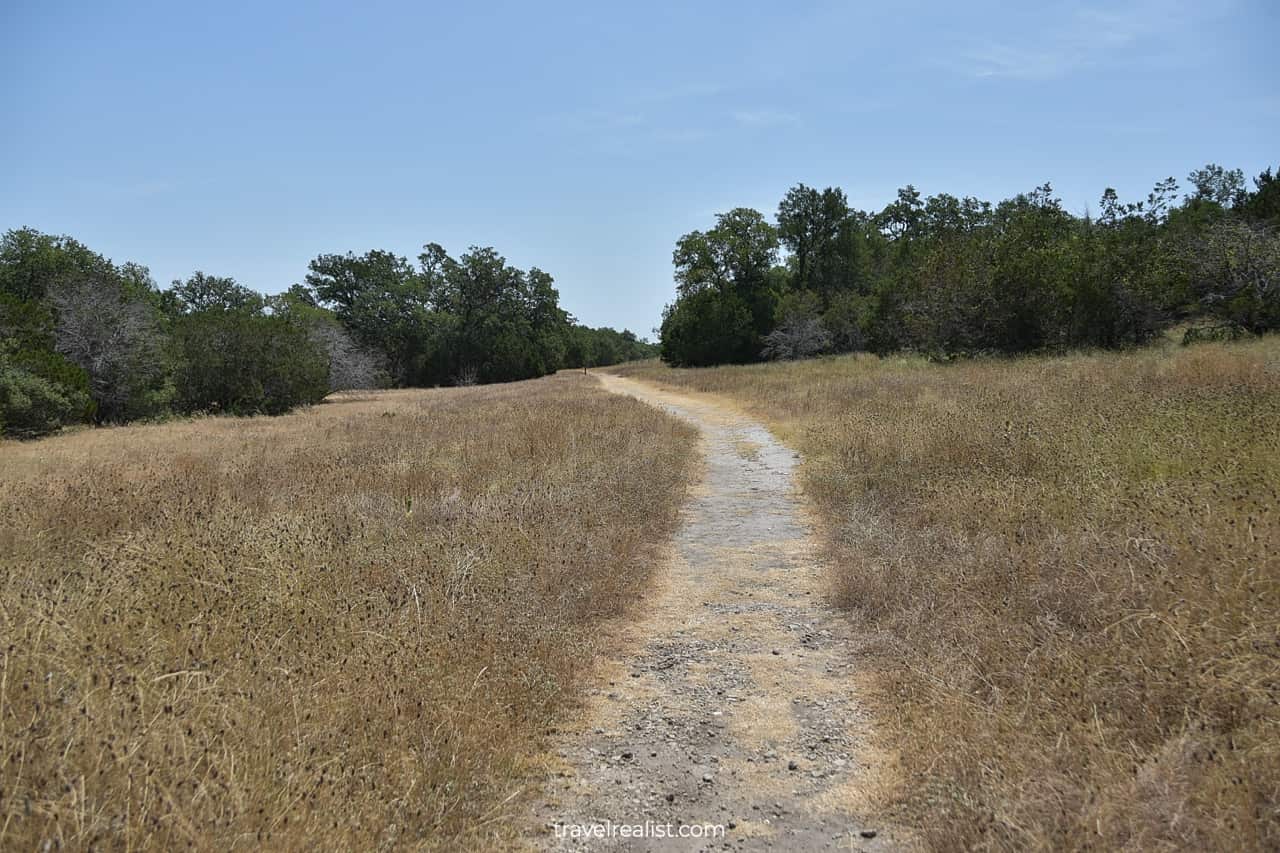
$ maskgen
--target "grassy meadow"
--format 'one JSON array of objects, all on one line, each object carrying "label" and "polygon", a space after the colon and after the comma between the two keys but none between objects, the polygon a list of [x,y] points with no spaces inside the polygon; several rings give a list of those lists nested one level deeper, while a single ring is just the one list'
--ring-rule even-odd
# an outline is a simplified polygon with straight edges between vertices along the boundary
[{"label": "grassy meadow", "polygon": [[832,595],[870,628],[866,652],[874,677],[869,698],[887,745],[901,755],[905,773],[890,798],[935,849],[1278,849],[1280,840],[1280,339],[1274,336],[1251,343],[935,364],[912,358],[846,357],[752,366],[673,370],[652,362],[614,370],[671,387],[719,394],[763,419],[803,454],[803,485],[821,515],[833,568]]},{"label": "grassy meadow", "polygon": [[30,443],[0,442],[0,849],[254,849],[486,849],[508,845],[542,737],[573,710],[574,685],[598,647],[600,622],[624,613],[646,584],[652,547],[672,531],[693,462],[693,430],[652,408],[602,391],[591,378],[570,374],[510,385],[350,395],[279,418],[215,418],[77,432]]}]

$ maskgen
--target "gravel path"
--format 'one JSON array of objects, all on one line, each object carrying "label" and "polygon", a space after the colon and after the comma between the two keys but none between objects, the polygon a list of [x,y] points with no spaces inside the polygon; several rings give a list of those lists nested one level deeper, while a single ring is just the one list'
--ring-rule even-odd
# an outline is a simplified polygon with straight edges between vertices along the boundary
[{"label": "gravel path", "polygon": [[[677,536],[670,564],[643,605],[643,614],[618,641],[619,655],[591,675],[600,681],[580,724],[561,734],[558,762],[534,804],[535,845],[554,850],[885,850],[899,845],[893,831],[868,819],[861,794],[884,763],[867,744],[868,719],[857,704],[857,675],[848,620],[823,603],[823,578],[812,533],[794,485],[795,456],[758,424],[709,398],[678,395],[620,377],[598,375],[609,390],[634,396],[693,422],[702,432],[705,469]],[[724,837],[688,839],[622,837],[627,827],[647,824],[660,827],[722,825]],[[614,838],[583,837],[571,827],[597,823]]]}]

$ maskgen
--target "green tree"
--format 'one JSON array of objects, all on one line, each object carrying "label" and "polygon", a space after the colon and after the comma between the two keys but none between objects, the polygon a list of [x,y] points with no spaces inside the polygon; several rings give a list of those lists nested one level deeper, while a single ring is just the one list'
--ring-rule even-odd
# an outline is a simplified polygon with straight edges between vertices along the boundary
[{"label": "green tree", "polygon": [[171,381],[171,366],[166,353],[157,309],[150,300],[137,293],[138,287],[119,278],[103,277],[75,277],[62,280],[49,288],[49,302],[56,309],[55,348],[87,373],[98,422],[122,422],[160,414],[167,409],[174,390]]},{"label": "green tree", "polygon": [[1241,211],[1250,221],[1280,229],[1280,168],[1273,174],[1272,168],[1267,168],[1254,179],[1255,189],[1251,192],[1247,193],[1241,206]]},{"label": "green tree", "polygon": [[307,325],[288,316],[265,313],[266,301],[229,278],[196,274],[184,282],[176,282],[171,292],[177,311],[170,324],[178,356],[177,403],[183,411],[204,411],[235,414],[280,414],[298,406],[318,402],[329,392],[328,355],[309,334]]},{"label": "green tree", "polygon": [[[146,309],[152,285],[147,269],[131,263],[118,267],[69,236],[57,237],[26,228],[7,231],[0,240],[0,357],[7,371],[9,416],[2,417],[11,429],[33,435],[69,423],[93,418],[119,420],[147,408],[143,403],[145,393],[164,382],[147,372],[151,364],[131,358],[141,353],[136,325],[114,308],[128,304]],[[76,299],[65,298],[74,291]],[[146,341],[158,343],[153,335]]]},{"label": "green tree", "polygon": [[21,438],[34,438],[54,432],[67,424],[81,420],[90,403],[87,392],[64,383],[50,380],[37,371],[28,369],[22,364],[0,354],[0,434]]},{"label": "green tree", "polygon": [[329,391],[337,391],[386,387],[390,381],[382,354],[358,342],[342,324],[332,310],[319,306],[314,293],[304,285],[295,284],[284,293],[267,299],[268,308],[273,316],[285,318],[306,329],[309,339],[327,356]]},{"label": "green tree", "polygon": [[[684,235],[678,242],[673,255],[678,292],[677,300],[665,313],[663,327],[663,357],[708,364],[723,361],[746,361],[759,357],[762,337],[774,329],[776,301],[785,287],[785,278],[776,267],[779,243],[777,230],[758,212],[744,207],[717,216],[715,227],[705,232],[697,231]],[[731,328],[713,338],[723,349],[718,358],[705,345],[685,338],[669,347],[666,342],[667,331],[682,335],[690,329],[701,328],[714,316],[731,323]],[[746,327],[739,323],[741,311],[746,311]]]},{"label": "green tree", "polygon": [[748,362],[759,359],[762,348],[748,307],[736,293],[707,289],[684,294],[665,309],[660,334],[662,359],[673,366],[704,366],[716,364]]},{"label": "green tree", "polygon": [[70,237],[47,235],[29,227],[7,231],[0,240],[0,292],[22,301],[38,301],[44,299],[51,284],[74,277],[118,278],[121,272],[108,260]]},{"label": "green tree", "polygon": [[790,285],[798,290],[811,290],[818,294],[824,305],[829,304],[832,295],[847,283],[851,271],[846,268],[849,254],[857,254],[857,243],[849,240],[854,231],[846,227],[850,212],[845,195],[839,188],[828,188],[820,192],[800,183],[788,191],[779,205],[777,215],[779,241],[790,251],[793,275]]},{"label": "green tree", "polygon": [[381,353],[395,382],[401,385],[429,384],[440,379],[432,365],[440,349],[439,335],[443,324],[433,320],[427,285],[406,258],[387,251],[373,250],[361,255],[350,253],[321,255],[311,262],[306,281],[314,292],[317,303],[330,309],[360,345]]},{"label": "green tree", "polygon": [[552,276],[534,267],[527,273],[511,266],[493,247],[474,247],[455,260],[436,244],[429,244],[418,259],[429,302],[444,329],[442,349],[437,363],[445,367],[451,380],[490,382],[532,378],[559,369],[565,362],[569,345],[570,316],[559,307],[559,298]]},{"label": "green tree", "polygon": [[604,366],[630,361],[658,357],[658,347],[640,339],[629,330],[617,331],[609,327],[591,328],[575,324],[570,331],[565,358],[565,366],[570,368]]},{"label": "green tree", "polygon": [[1243,171],[1238,169],[1228,170],[1216,164],[1211,163],[1202,168],[1193,171],[1188,175],[1188,180],[1196,190],[1192,198],[1212,202],[1224,208],[1231,208],[1239,206],[1245,201],[1246,195]]},{"label": "green tree", "polygon": [[1223,326],[1258,334],[1280,329],[1280,234],[1263,226],[1237,220],[1225,220],[1215,224],[1185,249],[1184,263],[1190,271],[1193,289],[1205,315]]}]

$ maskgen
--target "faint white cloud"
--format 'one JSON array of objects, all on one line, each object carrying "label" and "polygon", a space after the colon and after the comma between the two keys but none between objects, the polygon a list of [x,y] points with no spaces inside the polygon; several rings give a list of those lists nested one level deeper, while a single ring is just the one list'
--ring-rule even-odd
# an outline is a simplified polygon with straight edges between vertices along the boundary
[{"label": "faint white cloud", "polygon": [[1023,79],[1045,79],[1060,76],[1086,63],[1086,56],[1075,51],[1022,49],[999,43],[992,43],[966,52],[961,58],[968,72],[974,77],[983,78],[1001,77]]},{"label": "faint white cloud", "polygon": [[655,129],[647,135],[648,139],[655,142],[680,145],[704,142],[712,136],[711,131],[701,128],[680,128],[674,127],[665,129]]},{"label": "faint white cloud", "polygon": [[741,89],[708,80],[691,81],[618,93],[613,102],[579,110],[544,116],[539,123],[548,131],[574,134],[582,142],[616,151],[636,151],[648,146],[678,147],[702,144],[715,137],[748,129],[769,129],[800,124],[800,118],[797,114],[765,106],[735,108],[724,102],[731,98],[741,100]]},{"label": "faint white cloud", "polygon": [[125,198],[147,198],[172,193],[179,189],[179,185],[171,181],[158,179],[141,179],[136,181],[116,182],[111,182],[99,180],[89,180],[84,183],[85,188],[94,193],[109,196]]},{"label": "faint white cloud", "polygon": [[640,111],[583,110],[583,111],[544,116],[540,123],[550,131],[558,133],[567,132],[582,139],[617,149],[646,144],[680,145],[704,141],[710,134],[706,128],[661,115]]},{"label": "faint white cloud", "polygon": [[606,131],[616,129],[642,126],[646,120],[643,113],[632,111],[588,110],[569,113],[561,113],[544,117],[543,122],[549,126],[564,127],[578,131]]},{"label": "faint white cloud", "polygon": [[659,88],[645,89],[637,93],[629,99],[638,104],[658,104],[676,101],[712,98],[723,94],[727,91],[727,87],[721,83],[710,81],[691,81]]},{"label": "faint white cloud", "polygon": [[766,109],[757,110],[740,110],[732,113],[731,118],[739,125],[746,127],[761,128],[774,127],[798,124],[800,120],[798,114]]},{"label": "faint white cloud", "polygon": [[1209,15],[1219,15],[1223,10],[1180,1],[1142,0],[1124,7],[1076,7],[1046,21],[1039,32],[1027,35],[1026,43],[1003,40],[980,40],[962,49],[953,61],[946,63],[955,70],[973,77],[1036,80],[1060,78],[1079,70],[1116,61],[1127,54],[1151,60],[1158,56],[1166,60],[1178,51],[1177,38],[1194,36],[1197,21]]}]

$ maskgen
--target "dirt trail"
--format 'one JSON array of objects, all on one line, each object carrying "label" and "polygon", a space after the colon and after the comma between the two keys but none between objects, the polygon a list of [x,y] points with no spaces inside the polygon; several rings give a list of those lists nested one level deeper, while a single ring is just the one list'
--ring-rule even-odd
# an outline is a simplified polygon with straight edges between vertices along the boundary
[{"label": "dirt trail", "polygon": [[[634,396],[691,421],[701,429],[706,468],[677,535],[670,565],[644,604],[645,616],[625,630],[620,658],[607,662],[580,727],[562,734],[560,762],[534,805],[538,846],[560,850],[884,850],[896,845],[892,831],[867,820],[862,796],[881,764],[867,742],[868,719],[858,706],[849,622],[826,607],[815,543],[792,478],[797,459],[759,424],[708,398],[678,395],[620,377],[598,375],[609,390]],[[565,826],[610,822],[617,824],[725,825],[725,837],[715,839],[575,839]]]}]

